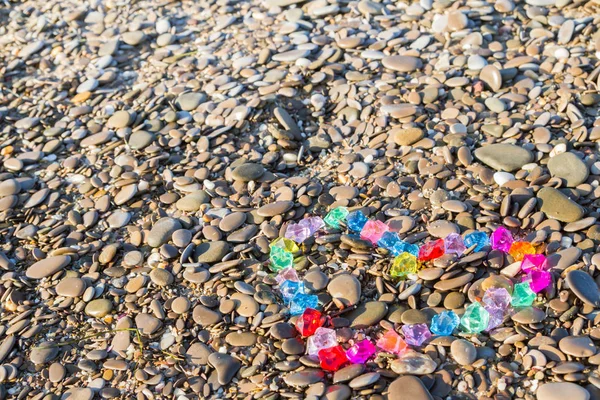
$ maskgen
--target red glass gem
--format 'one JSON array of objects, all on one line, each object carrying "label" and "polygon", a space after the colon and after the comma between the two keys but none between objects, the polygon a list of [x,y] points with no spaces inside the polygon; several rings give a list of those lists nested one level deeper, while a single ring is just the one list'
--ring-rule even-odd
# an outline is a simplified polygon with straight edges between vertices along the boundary
[{"label": "red glass gem", "polygon": [[316,329],[322,326],[324,322],[324,318],[320,312],[311,308],[306,308],[302,314],[298,318],[296,322],[296,328],[301,335],[305,337],[311,336],[315,333]]},{"label": "red glass gem", "polygon": [[322,369],[329,371],[336,371],[349,362],[345,352],[342,346],[338,345],[330,348],[322,349],[318,352],[318,356],[320,361],[320,365]]},{"label": "red glass gem", "polygon": [[435,259],[440,257],[444,254],[445,250],[444,239],[439,239],[437,240],[428,242],[422,245],[419,250],[418,257],[419,261],[427,261]]}]

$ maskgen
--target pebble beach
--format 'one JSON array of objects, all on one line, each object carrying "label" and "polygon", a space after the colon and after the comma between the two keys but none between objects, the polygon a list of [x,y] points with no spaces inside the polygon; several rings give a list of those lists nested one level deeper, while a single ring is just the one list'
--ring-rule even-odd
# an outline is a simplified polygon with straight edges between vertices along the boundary
[{"label": "pebble beach", "polygon": [[121,399],[496,400],[600,400],[600,0],[312,0],[178,1],[162,0],[2,1],[0,9],[0,399],[63,400]]}]

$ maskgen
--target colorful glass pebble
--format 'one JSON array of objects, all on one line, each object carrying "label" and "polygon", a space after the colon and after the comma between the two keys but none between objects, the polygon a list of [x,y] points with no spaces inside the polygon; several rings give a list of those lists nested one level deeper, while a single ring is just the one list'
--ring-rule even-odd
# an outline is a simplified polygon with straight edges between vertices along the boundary
[{"label": "colorful glass pebble", "polygon": [[401,338],[399,334],[392,330],[388,330],[385,334],[380,337],[376,344],[380,348],[388,352],[397,354],[401,354],[407,350],[408,346],[406,342]]},{"label": "colorful glass pebble", "polygon": [[523,258],[521,265],[521,271],[527,273],[530,269],[546,270],[548,269],[546,256],[542,254],[525,254]]},{"label": "colorful glass pebble", "polygon": [[445,253],[452,254],[457,254],[455,255],[460,256],[465,252],[466,248],[464,241],[461,235],[457,233],[451,233],[444,239],[445,249]]},{"label": "colorful glass pebble", "polygon": [[436,335],[446,336],[451,335],[453,331],[457,328],[460,323],[460,319],[457,314],[452,311],[443,311],[440,313],[435,315],[432,319],[430,330]]},{"label": "colorful glass pebble", "polygon": [[270,248],[271,252],[276,248],[281,249],[292,254],[300,251],[300,249],[296,243],[294,241],[287,238],[278,238],[270,243]]},{"label": "colorful glass pebble", "polygon": [[320,312],[312,308],[306,308],[302,314],[297,318],[295,326],[298,331],[302,336],[307,337],[313,335],[318,328],[322,326],[325,320]]},{"label": "colorful glass pebble", "polygon": [[384,232],[382,236],[377,243],[378,246],[384,248],[389,251],[392,255],[396,256],[400,254],[404,251],[405,243],[401,240],[396,232],[386,231],[388,232]]},{"label": "colorful glass pebble", "polygon": [[289,239],[297,243],[301,243],[305,241],[311,234],[309,228],[299,224],[289,224],[286,229],[285,238]]},{"label": "colorful glass pebble", "polygon": [[489,331],[499,326],[503,323],[505,314],[507,314],[503,310],[496,308],[485,308],[485,309],[489,314],[489,319],[487,327],[486,326],[485,331]]},{"label": "colorful glass pebble", "polygon": [[365,224],[368,222],[368,218],[359,210],[349,213],[346,217],[346,224],[349,230],[357,233],[361,232]]},{"label": "colorful glass pebble", "polygon": [[299,315],[303,313],[307,308],[312,308],[314,309],[318,307],[318,295],[299,293],[292,300],[290,307],[290,315]]},{"label": "colorful glass pebble", "polygon": [[319,362],[322,369],[328,371],[336,371],[349,362],[345,352],[342,346],[338,345],[333,347],[321,349],[318,353]]},{"label": "colorful glass pebble", "polygon": [[337,338],[335,331],[332,329],[321,327],[316,329],[314,334],[308,338],[307,343],[307,354],[310,356],[317,356],[319,351],[322,349],[333,347],[338,345]]},{"label": "colorful glass pebble", "polygon": [[299,225],[308,229],[309,233],[309,236],[313,236],[316,232],[325,226],[325,223],[321,217],[317,216],[312,216],[314,217],[308,217],[301,220],[298,224]]},{"label": "colorful glass pebble", "polygon": [[502,310],[506,310],[510,304],[511,300],[511,296],[509,292],[505,288],[501,287],[492,287],[487,289],[483,297],[482,302],[486,308],[497,308]]},{"label": "colorful glass pebble", "polygon": [[385,232],[389,231],[388,225],[381,221],[377,220],[368,220],[365,224],[360,234],[361,239],[370,241],[373,244],[377,244],[377,243]]},{"label": "colorful glass pebble", "polygon": [[439,258],[444,255],[445,249],[444,239],[439,239],[434,241],[430,241],[424,244],[420,247],[419,252],[418,259],[423,262],[428,261]]},{"label": "colorful glass pebble", "polygon": [[415,244],[406,243],[406,241],[404,247],[403,251],[413,255],[413,256],[418,257],[419,250],[419,246]]},{"label": "colorful glass pebble", "polygon": [[356,364],[363,364],[376,353],[377,350],[375,345],[368,339],[364,339],[364,340],[357,342],[346,351],[346,355],[350,362]]},{"label": "colorful glass pebble", "polygon": [[470,248],[475,246],[473,251],[477,252],[483,250],[483,248],[489,244],[489,240],[487,235],[484,232],[476,231],[465,235],[464,242],[466,248]]},{"label": "colorful glass pebble", "polygon": [[340,222],[344,221],[349,212],[346,207],[340,207],[335,208],[328,213],[324,219],[325,224],[329,227],[339,229],[340,227]]},{"label": "colorful glass pebble", "polygon": [[418,270],[418,264],[417,260],[415,256],[406,252],[404,252],[399,255],[395,257],[390,271],[390,275],[395,278],[404,278],[410,274],[415,274]]},{"label": "colorful glass pebble", "polygon": [[524,279],[529,282],[531,290],[535,293],[539,293],[551,285],[552,281],[552,277],[550,272],[545,270],[539,269],[530,269]]},{"label": "colorful glass pebble", "polygon": [[479,303],[475,302],[466,307],[465,311],[461,319],[461,325],[464,330],[469,333],[478,333],[482,331],[488,327],[489,321],[490,316],[488,311]]},{"label": "colorful glass pebble", "polygon": [[280,283],[279,289],[281,293],[285,303],[290,302],[296,295],[300,294],[304,294],[304,281],[297,281],[285,280],[281,285]]},{"label": "colorful glass pebble", "polygon": [[273,272],[277,272],[287,268],[292,268],[294,264],[294,257],[292,253],[288,252],[281,248],[277,247],[272,247],[269,255],[270,261],[269,267]]},{"label": "colorful glass pebble", "polygon": [[503,226],[499,226],[491,235],[490,239],[492,247],[492,249],[499,250],[503,252],[508,252],[513,242],[513,237],[511,233],[508,229]]},{"label": "colorful glass pebble", "polygon": [[535,254],[536,251],[534,246],[528,242],[516,241],[518,242],[513,242],[510,248],[509,253],[515,261],[522,261],[525,255],[531,254]]},{"label": "colorful glass pebble", "polygon": [[402,330],[404,337],[405,342],[410,345],[416,346],[420,346],[427,340],[432,336],[427,324],[422,323],[420,324],[403,325]]},{"label": "colorful glass pebble", "polygon": [[297,272],[294,268],[289,267],[281,270],[280,270],[275,279],[280,286],[286,280],[297,282],[299,279]]},{"label": "colorful glass pebble", "polygon": [[531,290],[529,282],[525,281],[514,285],[511,301],[511,305],[515,307],[522,307],[531,306],[535,300],[536,294]]}]

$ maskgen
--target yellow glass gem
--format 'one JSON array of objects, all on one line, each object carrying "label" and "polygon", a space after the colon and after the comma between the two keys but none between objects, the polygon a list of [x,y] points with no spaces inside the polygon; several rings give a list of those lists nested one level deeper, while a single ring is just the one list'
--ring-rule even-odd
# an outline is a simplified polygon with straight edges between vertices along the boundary
[{"label": "yellow glass gem", "polygon": [[390,275],[395,278],[405,278],[407,275],[416,273],[418,269],[418,262],[416,257],[412,254],[407,252],[403,252],[394,259],[392,266],[390,270]]},{"label": "yellow glass gem", "polygon": [[531,243],[527,242],[513,242],[509,250],[509,254],[512,256],[515,261],[522,261],[525,255],[532,254],[536,254],[536,249]]},{"label": "yellow glass gem", "polygon": [[295,253],[301,250],[293,240],[281,237],[271,242],[270,247],[271,248],[277,247],[282,249],[287,252],[291,253]]}]

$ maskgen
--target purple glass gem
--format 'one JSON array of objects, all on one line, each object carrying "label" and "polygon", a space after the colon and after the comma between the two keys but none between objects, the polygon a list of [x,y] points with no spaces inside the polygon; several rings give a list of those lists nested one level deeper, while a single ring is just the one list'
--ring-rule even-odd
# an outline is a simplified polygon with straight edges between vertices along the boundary
[{"label": "purple glass gem", "polygon": [[298,282],[299,278],[295,269],[290,267],[289,267],[279,271],[279,272],[275,279],[276,279],[277,283],[281,285],[284,281],[289,280],[289,281]]},{"label": "purple glass gem", "polygon": [[492,287],[487,289],[484,295],[482,301],[485,309],[492,308],[496,308],[500,309],[504,312],[509,305],[511,300],[511,296],[505,288]]},{"label": "purple glass gem", "polygon": [[376,244],[382,236],[384,232],[388,231],[389,229],[388,225],[381,221],[377,220],[368,220],[365,224],[360,234],[361,239],[370,241],[372,244]]},{"label": "purple glass gem", "polygon": [[322,229],[325,225],[324,221],[321,217],[315,216],[316,217],[311,217],[305,218],[298,223],[300,226],[308,228],[309,232],[309,236],[311,236],[315,234],[318,230]]},{"label": "purple glass gem", "polygon": [[370,357],[376,353],[376,346],[372,342],[367,339],[365,339],[356,343],[347,350],[346,353],[347,358],[354,364],[364,364]]},{"label": "purple glass gem", "polygon": [[401,328],[404,335],[406,343],[415,346],[422,346],[420,345],[432,336],[432,335],[426,323],[421,324],[405,325]]},{"label": "purple glass gem", "polygon": [[503,323],[504,319],[505,313],[502,309],[498,308],[492,308],[484,307],[485,310],[488,311],[489,315],[489,320],[488,325],[485,330],[489,331],[499,326]]},{"label": "purple glass gem", "polygon": [[503,226],[500,226],[492,233],[490,238],[491,240],[492,249],[499,250],[503,252],[508,252],[514,240],[512,234],[508,229]]},{"label": "purple glass gem", "polygon": [[456,233],[451,233],[444,238],[445,248],[445,253],[455,254],[458,256],[462,255],[466,249],[463,239],[461,235]]},{"label": "purple glass gem", "polygon": [[301,225],[299,224],[288,224],[284,237],[292,240],[297,243],[301,243],[305,241],[309,236],[311,236],[309,228],[305,225]]},{"label": "purple glass gem", "polygon": [[552,282],[552,278],[550,272],[543,270],[534,269],[530,269],[527,274],[522,281],[529,281],[531,290],[535,293],[538,293],[547,288]]},{"label": "purple glass gem", "polygon": [[545,255],[541,254],[526,254],[523,258],[521,265],[521,271],[526,273],[533,269],[542,270],[547,270],[547,259]]}]

